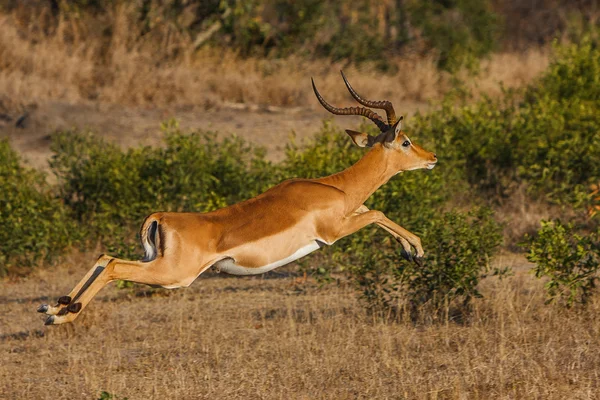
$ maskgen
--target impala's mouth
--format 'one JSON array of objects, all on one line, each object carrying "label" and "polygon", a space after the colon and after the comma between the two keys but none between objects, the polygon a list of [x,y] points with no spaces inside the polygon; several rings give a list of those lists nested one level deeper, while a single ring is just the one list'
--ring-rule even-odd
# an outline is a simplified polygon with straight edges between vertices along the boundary
[{"label": "impala's mouth", "polygon": [[437,162],[432,162],[427,164],[427,169],[431,170],[432,169],[435,167],[436,163]]}]

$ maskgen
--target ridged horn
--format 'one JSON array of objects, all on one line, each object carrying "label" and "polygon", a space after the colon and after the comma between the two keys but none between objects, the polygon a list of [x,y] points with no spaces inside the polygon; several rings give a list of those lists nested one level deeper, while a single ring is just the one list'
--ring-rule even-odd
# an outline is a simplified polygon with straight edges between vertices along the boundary
[{"label": "ridged horn", "polygon": [[356,101],[364,106],[372,108],[381,109],[386,110],[387,122],[389,126],[393,126],[396,121],[396,116],[395,111],[391,102],[386,100],[380,101],[375,101],[367,100],[363,98],[353,89],[342,70],[340,70],[341,75],[348,90],[352,96]]},{"label": "ridged horn", "polygon": [[368,118],[377,125],[381,132],[385,132],[391,127],[383,121],[382,117],[375,112],[371,110],[367,109],[363,107],[351,107],[341,108],[335,107],[326,102],[317,89],[312,77],[311,80],[314,92],[321,105],[328,111],[333,114],[338,115],[359,115]]}]

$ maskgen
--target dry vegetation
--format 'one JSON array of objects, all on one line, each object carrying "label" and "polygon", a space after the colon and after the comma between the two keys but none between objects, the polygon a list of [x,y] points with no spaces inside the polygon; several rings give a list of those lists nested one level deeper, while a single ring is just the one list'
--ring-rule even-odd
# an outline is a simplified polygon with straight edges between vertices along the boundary
[{"label": "dry vegetation", "polygon": [[[433,59],[406,58],[396,60],[397,72],[383,75],[372,66],[365,64],[358,70],[354,66],[324,61],[309,61],[293,57],[282,60],[272,59],[242,59],[232,52],[206,49],[196,52],[185,52],[166,61],[162,60],[167,47],[185,47],[186,38],[152,47],[145,43],[132,43],[130,24],[126,12],[116,12],[114,19],[114,32],[110,43],[104,43],[95,36],[87,36],[84,24],[75,20],[60,20],[54,34],[47,36],[39,36],[40,20],[19,19],[19,14],[0,16],[0,91],[10,98],[26,103],[48,100],[61,100],[75,103],[92,101],[142,107],[193,106],[208,109],[232,103],[244,103],[275,107],[304,107],[318,108],[306,79],[313,75],[332,102],[347,101],[347,94],[339,80],[339,69],[344,68],[357,88],[367,88],[372,98],[390,98],[399,103],[425,103],[439,99],[453,87],[451,76],[438,70]],[[527,52],[498,54],[483,62],[479,77],[468,79],[466,71],[462,74],[469,85],[488,95],[497,95],[500,90],[499,82],[510,88],[529,82],[547,66],[548,58],[545,51],[531,50]]]},{"label": "dry vegetation", "polygon": [[450,321],[433,325],[391,320],[367,315],[350,288],[343,285],[320,289],[314,284],[297,285],[291,276],[279,273],[255,278],[202,277],[188,289],[156,292],[148,297],[144,286],[130,292],[107,287],[74,325],[43,328],[43,317],[34,312],[41,295],[65,293],[84,273],[90,256],[76,256],[58,270],[40,272],[25,281],[0,283],[5,318],[0,321],[0,392],[5,399],[90,399],[104,391],[132,399],[161,398],[216,398],[347,399],[351,398],[470,399],[510,398],[545,399],[595,399],[600,389],[600,323],[597,317],[600,305],[596,299],[585,312],[572,312],[543,304],[543,284],[524,270],[522,260],[513,256],[498,258],[497,265],[515,267],[516,276],[487,280],[482,290],[485,297],[474,302],[472,315],[466,322]]}]

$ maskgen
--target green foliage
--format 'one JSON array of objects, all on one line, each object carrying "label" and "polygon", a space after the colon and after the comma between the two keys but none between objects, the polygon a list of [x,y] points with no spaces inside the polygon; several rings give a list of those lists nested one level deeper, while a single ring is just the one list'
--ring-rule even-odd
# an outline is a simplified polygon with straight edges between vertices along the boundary
[{"label": "green foliage", "polygon": [[55,135],[52,146],[54,153],[51,166],[59,181],[60,196],[69,207],[75,219],[85,225],[91,238],[100,238],[103,244],[123,257],[135,257],[138,247],[133,233],[138,229],[144,217],[155,211],[190,211],[205,212],[252,197],[268,187],[271,165],[264,160],[264,151],[249,146],[240,139],[233,137],[218,141],[213,133],[195,133],[184,135],[173,121],[165,125],[165,148],[142,147],[124,151],[90,134],[66,132]]},{"label": "green foliage", "polygon": [[414,25],[421,29],[424,39],[429,42],[429,46],[439,53],[439,66],[445,70],[453,71],[464,65],[475,66],[479,58],[488,54],[495,49],[499,28],[499,17],[492,11],[490,2],[478,0],[443,0],[425,1],[413,0],[408,3],[409,14]]},{"label": "green foliage", "polygon": [[446,302],[461,297],[466,304],[472,297],[481,297],[476,287],[483,272],[488,272],[490,259],[501,242],[500,226],[493,218],[493,214],[488,208],[481,208],[466,214],[447,212],[429,221],[423,234],[423,239],[428,243],[427,252],[424,262],[424,267],[418,267],[413,263],[402,262],[396,271],[398,282],[407,287],[410,298],[418,304],[432,303],[436,309]]},{"label": "green foliage", "polygon": [[279,167],[279,175],[278,180],[288,179],[296,177],[301,177],[309,179],[321,177],[333,174],[341,171],[356,162],[364,153],[353,144],[348,135],[329,121],[325,121],[320,131],[311,142],[303,146],[299,146],[293,140],[286,148],[286,157],[281,163]]},{"label": "green foliage", "polygon": [[572,224],[563,225],[559,220],[554,221],[542,221],[541,226],[535,237],[527,237],[527,241],[522,245],[528,250],[527,259],[536,264],[534,270],[536,277],[540,278],[544,277],[549,279],[545,286],[548,294],[548,302],[558,300],[569,307],[576,303],[586,303],[594,292],[600,267],[600,230],[588,234],[578,233]]},{"label": "green foliage", "polygon": [[[498,18],[491,9],[489,1],[471,0],[420,2],[411,0],[406,7],[402,4],[375,6],[367,0],[332,2],[324,2],[312,0],[304,0],[291,2],[283,0],[266,0],[240,1],[221,1],[221,8],[229,11],[224,21],[225,31],[242,54],[274,54],[280,56],[299,52],[355,62],[376,61],[382,68],[387,68],[386,59],[403,47],[412,45],[415,38],[422,36],[426,43],[424,50],[433,50],[439,52],[439,66],[452,71],[465,64],[476,64],[476,60],[494,49],[499,28]],[[416,35],[410,25],[417,27],[420,32]]]},{"label": "green foliage", "polygon": [[413,118],[411,127],[422,135],[434,138],[435,147],[443,164],[458,169],[470,183],[481,189],[503,195],[516,182],[526,182],[535,194],[545,196],[553,203],[566,203],[578,206],[585,202],[591,184],[600,181],[600,121],[598,117],[600,113],[600,51],[589,43],[557,48],[555,59],[539,82],[520,92],[508,92],[503,99],[485,99],[471,106],[455,107],[451,98],[445,102],[441,110]]},{"label": "green foliage", "polygon": [[392,309],[398,306],[399,301],[407,299],[411,312],[417,312],[424,306],[434,311],[434,315],[446,305],[460,299],[464,307],[474,297],[480,297],[477,287],[480,279],[489,269],[489,260],[501,242],[500,227],[494,220],[489,209],[481,208],[466,214],[454,212],[441,213],[434,215],[421,226],[421,236],[426,253],[422,267],[417,266],[414,262],[404,260],[401,255],[399,246],[382,254],[362,253],[360,261],[351,269],[369,307],[376,309]]},{"label": "green foliage", "polygon": [[0,231],[0,277],[10,273],[25,273],[33,267],[43,262],[51,262],[59,256],[78,239],[78,229],[68,218],[67,211],[60,202],[54,199],[45,183],[43,175],[31,169],[22,166],[18,156],[11,148],[7,140],[0,140],[0,220],[2,224]]},{"label": "green foliage", "polygon": [[555,52],[554,59],[541,81],[536,91],[540,97],[544,96],[571,101],[576,99],[583,102],[592,101],[600,101],[600,51],[597,45],[587,38],[580,43],[566,46],[555,46]]}]

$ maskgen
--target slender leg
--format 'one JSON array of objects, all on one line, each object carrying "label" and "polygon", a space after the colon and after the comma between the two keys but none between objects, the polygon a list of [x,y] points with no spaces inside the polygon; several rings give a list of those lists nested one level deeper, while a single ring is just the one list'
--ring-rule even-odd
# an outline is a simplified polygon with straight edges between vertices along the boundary
[{"label": "slender leg", "polygon": [[356,216],[356,213],[351,216],[346,218],[340,231],[340,237],[347,236],[372,223],[376,223],[380,226],[387,228],[399,236],[404,238],[416,249],[418,258],[422,258],[424,254],[420,238],[387,218],[381,211],[370,210]]},{"label": "slender leg", "polygon": [[91,269],[86,274],[82,280],[75,286],[67,296],[63,296],[59,298],[57,304],[54,306],[44,304],[38,307],[37,311],[49,315],[57,315],[60,311],[76,301],[79,291],[83,292],[85,290],[84,286],[89,286],[106,266],[113,257],[102,254]]},{"label": "slender leg", "polygon": [[[47,325],[60,324],[73,321],[99,291],[110,282],[120,279],[140,283],[173,288],[183,286],[180,282],[187,282],[191,278],[177,273],[165,258],[160,258],[150,262],[129,261],[109,257],[105,265],[96,265],[91,274],[87,273],[88,279],[81,280],[85,283],[78,285],[72,292],[74,296],[68,306],[59,309],[57,313],[52,313],[46,322]],[[191,279],[195,279],[195,274]]]},{"label": "slender leg", "polygon": [[[375,223],[380,227],[385,230],[390,234],[402,245],[403,249],[403,257],[410,261],[412,260],[411,249],[409,242],[404,238],[386,226],[379,223]],[[355,211],[354,215],[362,214],[366,212],[371,211],[364,205],[362,205]]]}]

